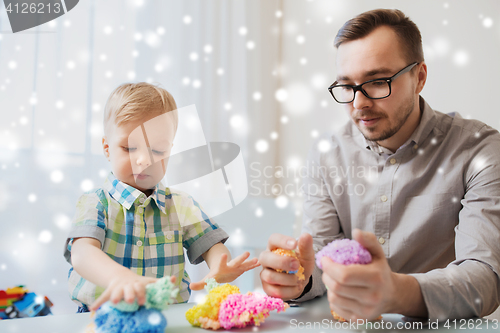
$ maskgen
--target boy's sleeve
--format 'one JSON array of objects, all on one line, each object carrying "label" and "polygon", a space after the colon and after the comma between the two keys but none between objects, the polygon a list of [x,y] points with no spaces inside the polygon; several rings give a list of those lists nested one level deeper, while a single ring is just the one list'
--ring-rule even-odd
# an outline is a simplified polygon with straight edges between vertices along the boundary
[{"label": "boy's sleeve", "polygon": [[100,241],[102,249],[104,243],[107,224],[107,199],[102,189],[100,189],[93,192],[83,194],[79,199],[76,206],[76,211],[70,231],[65,243],[64,256],[67,262],[71,264],[71,248],[73,239],[83,237],[94,238]]},{"label": "boy's sleeve", "polygon": [[222,229],[212,220],[208,217],[199,204],[190,196],[182,196],[182,204],[176,204],[177,207],[181,206],[179,217],[179,221],[183,230],[183,247],[186,249],[189,260],[192,264],[200,264],[203,260],[202,254],[204,253],[216,244],[220,242],[224,243],[229,237],[227,233]]}]

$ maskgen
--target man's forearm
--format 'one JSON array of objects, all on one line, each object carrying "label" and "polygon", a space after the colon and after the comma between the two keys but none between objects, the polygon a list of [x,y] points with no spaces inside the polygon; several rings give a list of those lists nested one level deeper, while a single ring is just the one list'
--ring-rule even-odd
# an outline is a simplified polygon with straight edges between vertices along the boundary
[{"label": "man's forearm", "polygon": [[393,273],[393,280],[395,284],[395,298],[392,304],[389,304],[386,313],[396,313],[411,317],[419,317],[428,318],[428,311],[423,298],[419,283],[415,277],[409,275],[396,273]]},{"label": "man's forearm", "polygon": [[432,270],[426,273],[410,274],[411,276],[415,277],[420,285],[422,294],[428,309],[428,317],[431,319],[449,319],[477,317],[482,317],[489,314],[495,310],[498,305],[498,301],[500,297],[500,280],[497,274],[487,265],[481,262],[472,260],[468,260],[460,263],[452,263],[445,268]]}]

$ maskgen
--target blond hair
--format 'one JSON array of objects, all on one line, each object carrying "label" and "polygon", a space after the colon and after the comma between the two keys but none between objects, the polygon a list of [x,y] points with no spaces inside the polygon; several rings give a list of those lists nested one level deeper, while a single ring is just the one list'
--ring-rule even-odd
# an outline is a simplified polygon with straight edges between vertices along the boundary
[{"label": "blond hair", "polygon": [[174,133],[177,131],[178,121],[177,107],[174,99],[168,91],[158,86],[144,82],[137,83],[126,83],[119,86],[112,92],[107,101],[104,111],[104,131],[107,132],[106,129],[111,120],[118,126],[127,123],[144,119],[149,119],[169,112],[173,112],[174,128]]}]

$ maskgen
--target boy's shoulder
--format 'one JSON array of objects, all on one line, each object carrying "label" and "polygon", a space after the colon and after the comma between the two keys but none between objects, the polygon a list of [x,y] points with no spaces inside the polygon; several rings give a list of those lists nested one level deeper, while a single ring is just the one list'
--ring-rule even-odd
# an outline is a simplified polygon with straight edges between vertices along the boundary
[{"label": "boy's shoulder", "polygon": [[176,207],[191,208],[195,207],[200,208],[198,203],[191,195],[186,192],[173,188],[167,187],[165,188],[166,200],[172,200]]},{"label": "boy's shoulder", "polygon": [[84,192],[80,197],[79,201],[86,200],[97,200],[102,201],[100,200],[105,200],[109,197],[109,193],[103,188],[97,188]]},{"label": "boy's shoulder", "polygon": [[107,210],[109,203],[110,194],[106,190],[102,188],[95,188],[97,189],[90,190],[83,193],[80,197],[78,201],[77,206],[87,206],[91,205],[102,206],[101,208]]},{"label": "boy's shoulder", "polygon": [[169,187],[165,187],[165,192],[166,198],[167,200],[184,201],[191,201],[193,200],[192,196],[185,192],[174,188]]}]

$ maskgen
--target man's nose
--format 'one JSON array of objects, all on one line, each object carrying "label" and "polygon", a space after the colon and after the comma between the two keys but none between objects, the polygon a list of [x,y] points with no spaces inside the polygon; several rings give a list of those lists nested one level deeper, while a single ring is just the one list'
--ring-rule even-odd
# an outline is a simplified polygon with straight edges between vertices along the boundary
[{"label": "man's nose", "polygon": [[353,102],[353,106],[354,108],[359,110],[367,107],[371,107],[373,103],[372,99],[369,98],[365,96],[361,90],[359,90],[355,92],[355,97]]}]

